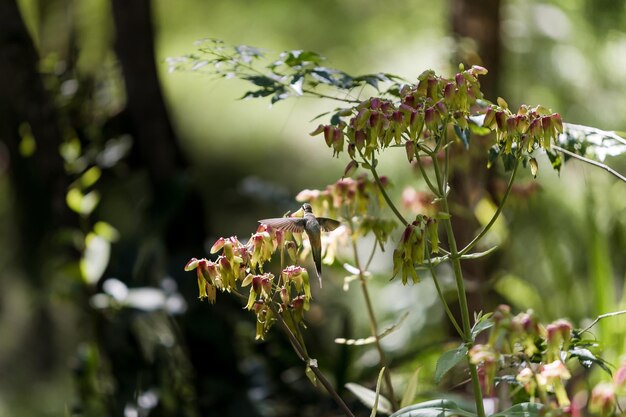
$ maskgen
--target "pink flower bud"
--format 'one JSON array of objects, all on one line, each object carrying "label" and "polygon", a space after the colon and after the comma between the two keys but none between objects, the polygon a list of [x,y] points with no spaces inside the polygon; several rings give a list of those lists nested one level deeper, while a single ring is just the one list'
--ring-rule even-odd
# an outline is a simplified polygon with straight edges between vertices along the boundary
[{"label": "pink flower bud", "polygon": [[213,245],[210,250],[210,253],[213,254],[217,252],[222,249],[225,243],[225,239],[222,237],[220,237]]},{"label": "pink flower bud", "polygon": [[415,155],[415,143],[410,140],[405,143],[405,149],[408,161],[410,162],[414,159]]},{"label": "pink flower bud", "polygon": [[333,126],[327,125],[325,126],[324,127],[324,136],[326,144],[330,147],[332,145],[334,130]]},{"label": "pink flower bud", "polygon": [[324,130],[324,125],[320,124],[314,131],[310,133],[310,136],[314,136],[319,134],[323,132]]}]

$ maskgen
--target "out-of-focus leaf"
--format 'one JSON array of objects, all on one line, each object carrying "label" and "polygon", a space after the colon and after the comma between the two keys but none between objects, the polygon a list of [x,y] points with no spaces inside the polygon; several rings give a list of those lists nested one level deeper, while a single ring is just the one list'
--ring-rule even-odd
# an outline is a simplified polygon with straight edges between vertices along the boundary
[{"label": "out-of-focus leaf", "polygon": [[[376,392],[359,384],[350,382],[345,384],[345,387],[350,391],[367,407],[371,409],[375,406],[377,396]],[[380,413],[390,414],[392,409],[390,401],[380,394],[378,400],[378,405],[377,409]]]},{"label": "out-of-focus leaf", "polygon": [[463,344],[456,348],[443,353],[437,361],[434,379],[435,383],[439,383],[444,375],[460,362],[466,358],[468,351],[467,347]]},{"label": "out-of-focus leaf", "polygon": [[491,415],[488,417],[532,417],[539,416],[543,407],[543,404],[537,403],[521,403],[513,406],[503,411]]},{"label": "out-of-focus leaf", "polygon": [[412,375],[409,380],[403,396],[401,400],[400,407],[403,408],[408,406],[412,403],[416,396],[419,379],[419,373],[421,369],[419,366]]},{"label": "out-of-focus leaf", "polygon": [[492,146],[488,151],[488,155],[487,168],[491,168],[495,163],[500,153],[500,149],[496,146]]},{"label": "out-of-focus leaf", "polygon": [[420,403],[403,408],[394,413],[389,417],[450,417],[454,416],[469,417],[476,417],[475,413],[462,409],[453,401],[440,399],[442,400],[433,400]]},{"label": "out-of-focus leaf", "polygon": [[454,130],[457,136],[462,142],[466,150],[469,149],[470,133],[470,132],[469,128],[465,129],[461,129],[458,125],[454,125]]},{"label": "out-of-focus leaf", "polygon": [[[385,371],[385,367],[382,367],[379,373],[376,386],[375,397],[374,405],[373,405],[370,417],[375,417],[378,411],[379,407],[379,401],[381,398],[385,398],[380,395],[380,390],[382,383],[383,376]],[[390,408],[383,411],[382,406],[380,411],[386,414],[390,414],[392,411]]]},{"label": "out-of-focus leaf", "polygon": [[313,386],[317,386],[317,378],[311,367],[307,365],[306,368],[305,373],[307,377],[312,384]]},{"label": "out-of-focus leaf", "polygon": [[529,162],[531,173],[532,174],[534,178],[536,178],[538,170],[538,164],[536,159],[534,158],[530,158]]},{"label": "out-of-focus leaf", "polygon": [[89,233],[85,239],[85,249],[81,260],[80,261],[80,268],[83,279],[89,285],[95,284],[102,276],[109,262],[110,256],[110,242],[102,237],[97,235],[94,233]]}]

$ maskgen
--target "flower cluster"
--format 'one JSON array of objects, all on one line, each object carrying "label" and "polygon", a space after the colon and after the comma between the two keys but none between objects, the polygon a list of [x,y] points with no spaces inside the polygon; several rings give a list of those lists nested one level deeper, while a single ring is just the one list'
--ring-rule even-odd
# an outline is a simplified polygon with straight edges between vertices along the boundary
[{"label": "flower cluster", "polygon": [[[474,345],[468,353],[470,362],[477,365],[479,377],[483,390],[488,395],[493,395],[495,383],[500,375],[502,380],[523,387],[531,402],[539,401],[548,407],[544,410],[559,410],[576,415],[586,405],[575,399],[571,400],[565,385],[572,377],[572,372],[567,365],[569,360],[584,352],[585,360],[579,357],[580,363],[589,367],[589,358],[594,358],[593,354],[581,346],[575,346],[581,340],[575,339],[572,324],[562,318],[547,325],[541,325],[532,311],[512,315],[510,307],[503,305],[497,308],[489,319],[492,324],[487,343]],[[626,363],[615,372],[611,382],[602,382],[593,389],[588,405],[591,412],[605,416],[611,415],[615,409],[617,396],[626,394]],[[504,378],[514,369],[513,378]]]},{"label": "flower cluster", "polygon": [[[314,212],[324,216],[335,217],[343,217],[347,218],[366,215],[373,205],[380,206],[383,202],[382,197],[377,184],[365,175],[361,175],[356,178],[343,178],[334,183],[329,185],[323,190],[311,190],[307,189],[302,191],[296,196],[296,200],[300,202],[308,202],[312,207]],[[380,180],[383,187],[389,186],[389,182],[387,177],[382,176]]]},{"label": "flower cluster", "polygon": [[263,271],[264,264],[270,261],[276,251],[287,254],[292,261],[296,261],[301,239],[296,234],[274,230],[264,225],[260,225],[255,233],[250,238],[246,244],[241,243],[237,237],[219,238],[210,249],[211,254],[220,253],[215,261],[192,258],[185,267],[186,271],[196,270],[199,289],[199,297],[208,299],[211,303],[215,303],[217,291],[238,293],[238,288],[250,287],[246,308],[256,314],[257,321],[256,337],[262,339],[275,321],[275,313],[289,315],[289,324],[296,325],[302,322],[303,312],[308,309],[311,296],[308,274],[305,268],[294,265],[285,267],[277,280],[273,274]]},{"label": "flower cluster", "polygon": [[[487,70],[478,66],[474,66],[469,69],[459,72],[452,80],[438,76],[432,70],[426,71],[419,76],[417,84],[403,86],[399,92],[399,101],[376,97],[364,101],[350,109],[346,109],[338,113],[339,121],[334,125],[321,125],[310,134],[317,135],[323,133],[326,144],[333,149],[334,156],[342,153],[347,142],[347,151],[353,161],[357,155],[368,160],[376,150],[386,148],[393,144],[400,145],[406,142],[407,149],[415,149],[415,142],[445,128],[449,122],[463,129],[467,128],[471,108],[482,95],[477,76],[486,74]],[[343,120],[349,117],[348,122]]]},{"label": "flower cluster", "polygon": [[505,101],[499,98],[499,106],[493,105],[489,107],[484,117],[483,126],[496,131],[497,146],[504,150],[504,154],[509,154],[515,146],[525,150],[529,153],[538,147],[545,149],[550,149],[552,141],[556,139],[560,133],[563,133],[563,123],[561,117],[558,113],[553,113],[548,109],[542,106],[530,107],[523,105],[519,107],[517,113],[512,113]]},{"label": "flower cluster", "polygon": [[419,282],[420,278],[417,272],[416,268],[424,263],[426,251],[426,243],[430,242],[430,253],[439,253],[438,224],[437,219],[420,214],[416,216],[416,220],[407,225],[393,254],[393,278],[402,271],[402,283],[406,285],[410,276],[413,283]]},{"label": "flower cluster", "polygon": [[[382,248],[397,225],[395,221],[376,216],[370,214],[383,204],[383,198],[376,182],[369,179],[365,175],[361,175],[356,178],[343,178],[334,183],[329,185],[323,190],[304,190],[296,196],[296,201],[307,202],[312,205],[314,212],[333,217],[343,217],[351,220],[355,225],[352,237],[355,238],[373,233]],[[334,254],[334,242],[328,242],[327,257]],[[390,184],[386,177],[381,176],[380,180],[382,187],[386,187]],[[329,236],[341,237],[341,232]]]}]

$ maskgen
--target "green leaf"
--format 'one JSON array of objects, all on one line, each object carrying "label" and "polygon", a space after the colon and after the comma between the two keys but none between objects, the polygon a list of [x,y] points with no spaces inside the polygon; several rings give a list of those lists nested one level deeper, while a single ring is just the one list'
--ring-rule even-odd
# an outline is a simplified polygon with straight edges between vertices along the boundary
[{"label": "green leaf", "polygon": [[543,404],[537,403],[521,403],[513,406],[501,412],[490,415],[489,417],[534,417],[539,415],[543,407]]},{"label": "green leaf", "polygon": [[420,367],[418,367],[412,375],[409,380],[403,396],[400,405],[401,409],[402,408],[409,406],[415,398],[417,393],[417,389],[419,380],[418,376],[419,376]]},{"label": "green leaf", "polygon": [[312,384],[313,386],[317,386],[317,378],[311,367],[307,365],[306,368],[305,373],[307,377]]},{"label": "green leaf", "polygon": [[[376,404],[376,400],[377,394],[376,392],[361,385],[356,383],[346,383],[345,387],[350,391],[367,407],[371,409]],[[392,410],[391,404],[389,400],[383,396],[379,395],[378,402],[377,411],[382,412],[380,413],[390,414]]]},{"label": "green leaf", "polygon": [[508,154],[503,154],[502,156],[502,160],[504,164],[505,171],[508,172],[512,171],[514,169],[516,162],[516,156],[512,153]]},{"label": "green leaf", "polygon": [[111,247],[111,243],[102,237],[92,232],[85,237],[85,249],[79,265],[84,282],[90,285],[97,283],[104,273],[109,263]]},{"label": "green leaf", "polygon": [[546,153],[552,165],[553,169],[559,172],[562,166],[562,159],[561,154],[553,151],[547,150],[546,149]]},{"label": "green leaf", "polygon": [[487,168],[491,168],[495,163],[500,154],[500,150],[496,144],[489,149],[488,154]]},{"label": "green leaf", "polygon": [[389,417],[450,417],[454,416],[469,417],[476,417],[475,413],[460,408],[454,401],[439,399],[424,402],[403,408],[394,413]]},{"label": "green leaf", "polygon": [[590,350],[578,346],[570,349],[569,350],[571,357],[577,358],[582,366],[586,368],[590,368],[594,364],[598,365],[610,375],[612,374],[610,369],[604,360],[595,356]]},{"label": "green leaf", "polygon": [[468,129],[461,129],[458,125],[454,125],[454,130],[457,136],[462,142],[466,150],[469,149],[470,134],[470,130]]},{"label": "green leaf", "polygon": [[467,347],[463,344],[458,347],[454,349],[448,351],[442,354],[437,362],[434,379],[435,383],[439,383],[444,375],[461,361],[466,358],[468,351]]},{"label": "green leaf", "polygon": [[[371,417],[375,417],[377,413],[379,404],[379,401],[381,397],[380,394],[380,390],[382,383],[383,376],[385,371],[385,367],[382,367],[379,373],[376,386],[375,399],[370,416]],[[389,414],[392,412],[390,411],[386,412],[385,413],[385,414]],[[381,412],[385,412],[382,410],[381,408]]]},{"label": "green leaf", "polygon": [[477,320],[472,328],[471,332],[472,340],[474,340],[483,331],[488,329],[493,326],[493,322],[490,318],[493,313],[489,313],[482,316]]}]

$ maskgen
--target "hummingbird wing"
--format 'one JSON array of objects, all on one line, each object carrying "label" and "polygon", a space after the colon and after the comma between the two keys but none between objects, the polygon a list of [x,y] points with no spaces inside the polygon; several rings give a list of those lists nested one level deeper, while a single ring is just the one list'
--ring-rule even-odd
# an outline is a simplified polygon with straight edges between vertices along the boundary
[{"label": "hummingbird wing", "polygon": [[278,230],[299,233],[301,233],[305,231],[306,220],[303,218],[271,218],[269,219],[265,219],[259,220],[259,224],[260,223],[267,225]]},{"label": "hummingbird wing", "polygon": [[320,225],[322,230],[326,232],[329,232],[334,230],[342,224],[338,221],[333,219],[322,217],[317,217],[318,222]]}]

